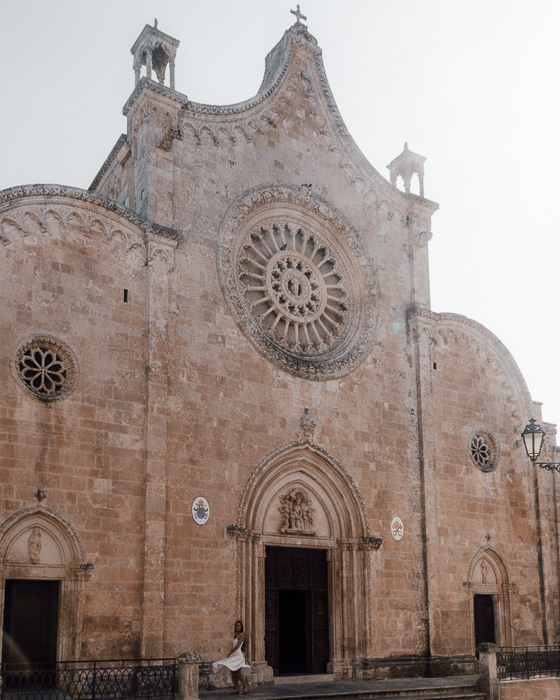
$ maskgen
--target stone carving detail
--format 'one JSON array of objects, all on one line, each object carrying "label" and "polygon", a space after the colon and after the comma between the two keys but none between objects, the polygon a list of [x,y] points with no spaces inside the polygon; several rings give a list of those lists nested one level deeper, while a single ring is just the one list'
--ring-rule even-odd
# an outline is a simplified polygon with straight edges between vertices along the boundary
[{"label": "stone carving detail", "polygon": [[312,417],[311,417],[309,408],[306,407],[300,420],[300,426],[302,429],[303,436],[303,440],[308,443],[313,443],[314,439],[314,435],[316,424]]},{"label": "stone carving detail", "polygon": [[485,559],[483,559],[480,566],[481,572],[482,583],[487,583],[488,567],[487,563]]},{"label": "stone carving detail", "polygon": [[[130,209],[118,205],[110,199],[86,190],[58,185],[28,185],[0,191],[0,232],[9,239],[11,230],[18,230],[23,237],[33,233],[39,235],[47,231],[54,232],[53,220],[47,221],[52,208],[59,204],[67,204],[82,203],[77,213],[75,207],[67,218],[63,218],[64,211],[57,209],[52,211],[57,218],[63,232],[72,228],[74,220],[84,232],[96,233],[95,224],[98,220],[98,206],[121,217],[145,234],[154,234],[178,242],[183,239],[183,234],[170,228],[147,222]],[[38,220],[36,214],[41,212],[35,203],[29,202],[35,219],[35,225],[31,228],[25,214],[14,213],[13,202],[20,200],[23,206],[25,199],[38,197],[42,205],[45,198],[62,198],[53,202],[51,207],[44,215],[44,220]],[[111,238],[111,231],[106,231],[107,238]],[[3,215],[4,209],[11,209]],[[138,231],[133,231],[138,237]]]},{"label": "stone carving detail", "polygon": [[475,465],[482,471],[487,472],[495,470],[497,466],[499,454],[497,442],[492,434],[487,430],[483,428],[477,428],[471,435],[469,441],[469,450],[470,456]]},{"label": "stone carving detail", "polygon": [[281,367],[307,379],[326,379],[344,375],[363,360],[372,342],[376,315],[376,288],[373,268],[356,232],[337,209],[307,188],[284,184],[251,188],[232,203],[222,223],[218,253],[218,263],[223,290],[242,327],[260,350]]},{"label": "stone carving detail", "polygon": [[42,539],[41,532],[39,527],[34,527],[29,537],[28,541],[28,545],[29,557],[32,564],[37,564],[39,563],[42,546]]},{"label": "stone carving detail", "polygon": [[246,521],[248,500],[252,491],[270,466],[279,456],[286,455],[294,450],[302,447],[323,459],[347,485],[359,505],[359,511],[363,520],[364,538],[368,539],[371,535],[366,515],[366,508],[357,483],[343,465],[329,452],[317,444],[310,445],[304,441],[294,441],[280,446],[267,455],[257,466],[253,471],[247,482],[242,495],[238,509],[237,524],[232,527],[231,533],[228,527],[228,534],[237,536],[237,529],[244,533],[246,527],[242,524]]},{"label": "stone carving detail", "polygon": [[58,338],[48,335],[37,335],[26,339],[20,345],[16,352],[15,361],[15,371],[20,384],[36,397],[45,401],[52,401],[66,397],[73,391],[77,383],[79,371],[79,367],[77,359],[71,348]]},{"label": "stone carving detail", "polygon": [[434,234],[430,231],[421,231],[416,235],[415,240],[415,245],[419,247],[425,247],[432,238]]},{"label": "stone carving detail", "polygon": [[282,522],[279,532],[283,534],[312,535],[317,534],[313,529],[313,513],[312,502],[301,488],[296,487],[287,494],[279,496],[280,504],[279,508],[282,518]]},{"label": "stone carving detail", "polygon": [[283,223],[274,223],[268,228],[261,227],[248,233],[242,247],[239,277],[243,284],[241,289],[248,306],[252,307],[255,319],[263,332],[272,342],[296,352],[311,355],[321,352],[332,345],[341,334],[346,324],[349,310],[346,300],[348,296],[340,266],[328,247],[316,236],[303,229]]}]

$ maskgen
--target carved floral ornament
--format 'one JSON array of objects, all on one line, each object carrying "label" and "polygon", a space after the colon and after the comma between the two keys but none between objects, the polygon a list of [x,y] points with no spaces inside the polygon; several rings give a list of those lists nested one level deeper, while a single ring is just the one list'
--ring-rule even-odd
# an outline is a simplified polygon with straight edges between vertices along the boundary
[{"label": "carved floral ornament", "polygon": [[242,328],[262,353],[285,369],[305,378],[326,379],[344,375],[364,359],[373,339],[376,294],[373,269],[356,233],[339,212],[321,197],[302,187],[283,185],[253,188],[233,202],[222,223],[218,253],[218,265],[224,293]]},{"label": "carved floral ornament", "polygon": [[68,396],[76,387],[79,375],[79,365],[76,356],[70,347],[60,339],[47,334],[40,334],[31,336],[23,340],[16,349],[14,361],[14,367],[15,375],[20,385],[37,398],[46,401],[54,401]]},{"label": "carved floral ornament", "polygon": [[468,446],[470,456],[475,465],[483,472],[489,472],[497,469],[499,458],[499,445],[493,434],[485,428],[480,427],[473,431],[470,436]]}]

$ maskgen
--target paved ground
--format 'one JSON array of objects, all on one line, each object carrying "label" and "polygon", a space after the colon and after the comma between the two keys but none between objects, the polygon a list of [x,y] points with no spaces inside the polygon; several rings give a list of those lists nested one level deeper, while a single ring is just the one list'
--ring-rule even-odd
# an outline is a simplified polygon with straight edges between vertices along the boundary
[{"label": "paved ground", "polygon": [[[477,682],[477,676],[458,676],[460,677],[436,678],[416,678],[363,681],[338,681],[327,683],[320,683],[316,682],[261,686],[249,689],[249,696],[256,700],[261,699],[265,700],[295,698],[339,696],[345,694],[351,695],[358,692],[393,690],[413,690],[419,688],[445,688]],[[231,697],[232,688],[209,691],[199,691],[200,700],[224,700]]]}]

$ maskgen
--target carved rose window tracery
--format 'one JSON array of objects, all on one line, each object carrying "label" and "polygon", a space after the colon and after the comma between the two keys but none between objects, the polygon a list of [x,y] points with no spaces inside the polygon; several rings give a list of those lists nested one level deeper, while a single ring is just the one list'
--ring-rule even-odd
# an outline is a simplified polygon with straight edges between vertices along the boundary
[{"label": "carved rose window tracery", "polygon": [[241,327],[251,342],[266,356],[282,368],[308,379],[329,379],[345,375],[364,359],[373,341],[376,316],[375,272],[357,233],[341,213],[321,197],[305,188],[284,184],[279,186],[265,185],[250,189],[232,203],[221,225],[218,252],[218,267],[225,296]]},{"label": "carved rose window tracery", "polygon": [[485,472],[493,471],[497,467],[498,459],[498,445],[493,435],[488,431],[480,427],[472,433],[469,442],[469,453],[472,460],[479,469]]},{"label": "carved rose window tracery", "polygon": [[70,394],[76,386],[78,375],[78,366],[76,357],[70,348],[63,342],[53,336],[45,335],[38,335],[27,339],[18,348],[15,359],[15,372],[20,383],[31,393],[38,398],[47,401],[57,400]]},{"label": "carved rose window tracery", "polygon": [[312,354],[326,350],[339,338],[346,324],[349,308],[346,302],[348,295],[343,280],[343,274],[335,258],[325,244],[302,228],[274,222],[269,228],[261,227],[247,236],[239,264],[244,297],[252,309],[254,318],[264,333],[274,342],[283,347],[299,353]]}]

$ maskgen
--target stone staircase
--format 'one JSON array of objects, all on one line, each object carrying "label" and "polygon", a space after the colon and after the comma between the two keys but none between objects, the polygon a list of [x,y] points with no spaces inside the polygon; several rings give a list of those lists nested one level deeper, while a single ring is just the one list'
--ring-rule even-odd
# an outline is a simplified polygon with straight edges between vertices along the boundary
[{"label": "stone staircase", "polygon": [[[388,700],[392,698],[403,700],[487,700],[486,695],[475,688],[479,676],[463,676],[444,678],[415,678],[366,681],[334,681],[333,676],[304,676],[302,677],[286,677],[276,678],[274,685],[260,686],[250,689],[249,696],[255,700]],[[232,690],[229,688],[212,691],[200,691],[200,700],[223,700],[230,697]]]}]

